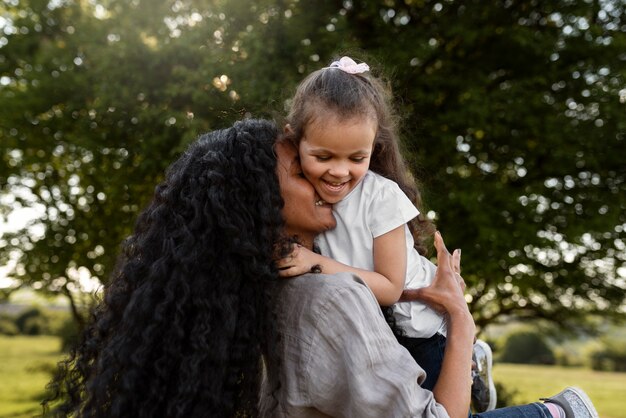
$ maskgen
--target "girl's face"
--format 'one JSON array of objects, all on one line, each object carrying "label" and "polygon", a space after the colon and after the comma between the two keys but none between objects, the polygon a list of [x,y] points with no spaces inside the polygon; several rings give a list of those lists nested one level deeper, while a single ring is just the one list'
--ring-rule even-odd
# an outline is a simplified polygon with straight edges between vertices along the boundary
[{"label": "girl's face", "polygon": [[347,119],[340,119],[330,113],[328,117],[318,117],[305,128],[303,137],[299,145],[299,152],[303,173],[313,186],[324,201],[331,204],[341,201],[362,179],[368,170],[377,128],[376,121],[366,117],[359,116]]}]

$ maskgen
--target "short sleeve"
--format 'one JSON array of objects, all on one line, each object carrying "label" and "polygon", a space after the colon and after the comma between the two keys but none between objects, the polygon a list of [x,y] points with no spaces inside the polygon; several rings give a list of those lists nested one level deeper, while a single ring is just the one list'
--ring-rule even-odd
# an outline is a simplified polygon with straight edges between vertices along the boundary
[{"label": "short sleeve", "polygon": [[384,178],[379,178],[378,189],[369,203],[368,210],[367,219],[369,219],[369,227],[374,238],[382,235],[406,223],[420,214],[418,210],[395,182],[389,180]]},{"label": "short sleeve", "polygon": [[384,319],[372,293],[366,285],[356,278],[360,285],[340,289],[326,302],[319,321],[311,349],[307,373],[307,392],[310,397],[310,405],[323,413],[337,417],[377,418],[387,416],[448,418],[447,413],[441,405],[436,403],[431,392],[420,387],[417,380],[423,378],[424,372],[411,357],[407,350],[398,343]]}]

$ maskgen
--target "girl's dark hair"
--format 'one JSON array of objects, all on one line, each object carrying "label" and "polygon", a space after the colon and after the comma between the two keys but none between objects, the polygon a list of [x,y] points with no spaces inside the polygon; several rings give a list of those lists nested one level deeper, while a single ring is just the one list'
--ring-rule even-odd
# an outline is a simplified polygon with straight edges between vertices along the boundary
[{"label": "girl's dark hair", "polygon": [[261,354],[271,353],[275,334],[272,328],[273,283],[278,279],[271,256],[284,224],[280,213],[282,204],[273,147],[279,131],[272,122],[246,119],[230,128],[201,135],[168,170],[164,181],[156,187],[154,199],[138,218],[134,233],[125,241],[117,270],[79,343],[60,366],[58,375],[49,386],[55,393],[45,403],[46,411],[60,416],[101,417],[240,417],[257,415],[257,402],[262,372]]},{"label": "girl's dark hair", "polygon": [[[401,189],[422,213],[421,196],[400,152],[397,130],[398,118],[393,111],[391,90],[382,80],[373,76],[369,72],[358,74],[349,74],[337,68],[328,67],[313,72],[300,83],[292,100],[286,121],[291,128],[285,137],[299,147],[300,142],[305,138],[306,128],[316,120],[326,117],[335,117],[342,121],[358,117],[370,118],[377,121],[377,130],[370,165],[371,170],[397,183]],[[434,226],[428,218],[421,214],[409,223],[409,227],[414,237],[416,249],[423,254],[427,253],[425,241],[434,233]]]}]

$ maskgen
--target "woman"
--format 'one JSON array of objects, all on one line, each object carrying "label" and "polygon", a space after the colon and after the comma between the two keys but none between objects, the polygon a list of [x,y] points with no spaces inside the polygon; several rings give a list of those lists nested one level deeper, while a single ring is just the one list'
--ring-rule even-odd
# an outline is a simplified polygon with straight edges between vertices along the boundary
[{"label": "woman", "polygon": [[[52,385],[58,392],[46,402],[54,414],[90,417],[206,417],[283,416],[285,411],[294,416],[464,416],[469,406],[469,367],[474,327],[453,269],[458,267],[458,257],[450,256],[438,237],[440,271],[433,286],[420,292],[418,296],[449,312],[451,339],[435,396],[417,385],[424,373],[397,342],[383,319],[371,291],[354,276],[309,275],[287,281],[279,279],[272,259],[287,233],[298,236],[300,244],[311,248],[314,235],[335,225],[329,207],[321,205],[311,186],[301,178],[293,150],[279,146],[273,151],[278,131],[271,122],[247,120],[227,129],[202,135],[168,171],[165,180],[157,187],[153,201],[139,217],[134,233],[124,244],[119,267],[81,340],[61,367]],[[287,341],[302,331],[300,318],[319,314],[309,307],[322,303],[327,326],[315,328],[320,341],[333,344],[320,345],[322,357],[346,359],[332,364],[342,378],[319,384],[326,371],[321,369],[324,363],[309,362],[306,371],[299,352],[289,352]],[[293,404],[294,394],[306,388],[293,386],[295,381],[320,388],[314,403]],[[350,306],[363,311],[359,322],[337,312],[338,308]],[[310,293],[292,293],[302,298],[283,298],[290,289],[300,289],[299,283],[309,286]],[[262,386],[262,357],[267,365],[267,381]],[[315,289],[330,289],[339,283],[342,292],[319,292]],[[357,328],[364,344],[355,344],[353,337]],[[291,379],[293,372],[309,376],[299,380]],[[354,374],[346,374],[349,364]]]},{"label": "woman", "polygon": [[154,199],[138,218],[133,235],[124,243],[118,269],[79,344],[64,363],[52,386],[63,399],[59,406],[50,400],[46,403],[59,415],[75,414],[86,417],[223,417],[255,415],[261,374],[261,351],[271,352],[274,341],[271,311],[274,301],[270,285],[278,277],[272,263],[274,247],[282,230],[280,189],[276,176],[276,160],[273,148],[278,132],[272,123],[251,120],[234,124],[232,128],[201,135],[168,170],[164,181],[156,187]]}]

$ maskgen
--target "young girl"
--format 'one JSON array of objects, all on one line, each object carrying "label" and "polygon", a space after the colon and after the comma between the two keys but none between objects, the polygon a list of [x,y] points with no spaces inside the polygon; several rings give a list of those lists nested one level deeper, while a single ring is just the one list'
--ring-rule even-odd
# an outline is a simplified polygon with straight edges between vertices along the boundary
[{"label": "young girl", "polygon": [[313,185],[320,197],[317,204],[332,204],[338,227],[320,235],[316,242],[322,255],[298,246],[288,259],[284,259],[280,265],[284,276],[294,276],[308,271],[316,265],[328,274],[344,271],[354,272],[366,282],[382,306],[392,306],[396,323],[405,333],[399,340],[428,374],[423,386],[432,390],[439,374],[445,346],[446,324],[444,317],[426,304],[419,302],[398,302],[404,288],[413,289],[430,285],[437,269],[425,256],[423,240],[433,233],[434,227],[415,207],[420,205],[418,190],[409,176],[399,149],[390,95],[382,82],[368,74],[369,68],[365,63],[358,64],[346,56],[325,68],[313,72],[297,88],[287,119],[286,136],[298,147],[303,174]]},{"label": "young girl", "polygon": [[[431,223],[421,215],[413,202],[419,205],[417,189],[411,180],[400,153],[390,95],[382,82],[368,75],[369,68],[365,63],[357,64],[347,56],[327,67],[313,72],[297,88],[287,119],[286,135],[298,148],[304,176],[312,183],[320,197],[318,204],[332,204],[338,227],[319,236],[317,242],[321,255],[300,247],[281,265],[283,276],[292,276],[308,271],[314,266],[320,266],[322,272],[330,274],[342,271],[353,271],[367,283],[382,306],[393,306],[395,320],[406,336],[402,342],[419,342],[420,349],[406,345],[421,366],[432,369],[427,371],[433,387],[443,355],[446,329],[444,317],[424,303],[416,302],[397,303],[404,288],[417,288],[429,286],[437,268],[417,251],[424,252],[423,241],[434,229]],[[427,350],[428,358],[420,357]]]}]

